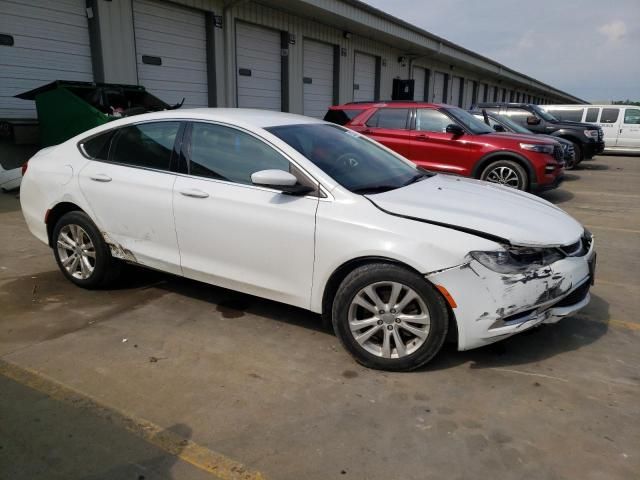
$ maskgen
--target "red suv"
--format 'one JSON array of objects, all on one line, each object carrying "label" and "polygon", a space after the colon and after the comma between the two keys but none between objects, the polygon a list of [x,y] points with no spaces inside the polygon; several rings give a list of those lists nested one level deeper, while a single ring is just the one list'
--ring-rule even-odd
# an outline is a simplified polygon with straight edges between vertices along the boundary
[{"label": "red suv", "polygon": [[533,191],[555,188],[559,183],[564,171],[563,152],[558,142],[532,135],[495,133],[493,129],[464,110],[449,105],[399,101],[395,102],[357,102],[331,107],[324,119],[364,134],[388,147],[427,169],[466,176],[506,185],[522,190]]}]

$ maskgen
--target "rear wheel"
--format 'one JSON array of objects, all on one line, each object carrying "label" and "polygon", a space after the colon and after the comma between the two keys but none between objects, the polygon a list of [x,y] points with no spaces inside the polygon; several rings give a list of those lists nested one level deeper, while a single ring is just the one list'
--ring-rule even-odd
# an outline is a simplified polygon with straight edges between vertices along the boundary
[{"label": "rear wheel", "polygon": [[517,163],[511,160],[499,160],[489,164],[482,172],[480,179],[490,182],[496,183],[521,190],[528,190],[528,176],[524,168]]},{"label": "rear wheel", "polygon": [[72,211],[62,216],[54,227],[52,239],[55,259],[62,273],[73,283],[84,288],[96,288],[108,286],[118,277],[121,269],[121,263],[112,257],[110,250],[96,226],[85,213],[78,211]]},{"label": "rear wheel", "polygon": [[357,361],[366,367],[392,371],[409,371],[424,365],[435,356],[443,344],[448,329],[448,313],[446,305],[440,294],[420,275],[398,266],[387,264],[371,264],[357,268],[344,279],[334,300],[332,312],[333,328],[342,344]]}]

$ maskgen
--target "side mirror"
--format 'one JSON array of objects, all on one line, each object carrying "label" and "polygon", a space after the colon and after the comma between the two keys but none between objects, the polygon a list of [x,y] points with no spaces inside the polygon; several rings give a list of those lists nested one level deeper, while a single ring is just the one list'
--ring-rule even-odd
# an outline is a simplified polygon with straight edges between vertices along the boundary
[{"label": "side mirror", "polygon": [[464,135],[465,132],[464,132],[463,128],[456,124],[450,124],[445,128],[446,133],[452,134],[454,136],[460,136]]},{"label": "side mirror", "polygon": [[251,176],[251,180],[254,185],[276,189],[286,194],[293,195],[305,195],[314,191],[311,187],[299,184],[296,177],[289,172],[283,170],[273,169],[255,172]]},{"label": "side mirror", "polygon": [[531,115],[527,117],[526,121],[528,125],[537,125],[541,123],[541,122],[540,118],[539,118],[534,115]]},{"label": "side mirror", "polygon": [[499,132],[506,132],[506,130],[502,125],[496,124],[493,127],[494,131]]}]

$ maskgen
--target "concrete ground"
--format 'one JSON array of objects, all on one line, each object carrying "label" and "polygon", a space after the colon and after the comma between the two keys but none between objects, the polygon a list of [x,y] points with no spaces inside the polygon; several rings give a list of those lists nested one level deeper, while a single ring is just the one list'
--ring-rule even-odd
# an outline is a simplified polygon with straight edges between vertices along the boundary
[{"label": "concrete ground", "polygon": [[591,304],[577,316],[469,353],[446,347],[426,369],[404,375],[367,370],[354,363],[315,315],[290,307],[163,274],[131,269],[118,290],[86,291],[74,287],[59,274],[50,250],[28,234],[14,194],[0,196],[0,479],[177,479],[222,478],[319,479],[561,479],[606,480],[639,478],[640,466],[640,325],[640,157],[602,156],[567,174],[567,181],[557,190],[543,195],[584,222],[597,238],[598,270]]}]

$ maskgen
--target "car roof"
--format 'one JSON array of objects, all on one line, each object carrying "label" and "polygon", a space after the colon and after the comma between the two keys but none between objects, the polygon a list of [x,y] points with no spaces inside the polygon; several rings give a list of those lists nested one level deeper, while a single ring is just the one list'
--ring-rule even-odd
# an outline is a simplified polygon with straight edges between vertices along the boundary
[{"label": "car roof", "polygon": [[318,124],[327,123],[322,120],[301,115],[267,110],[239,108],[196,108],[192,109],[184,109],[168,110],[132,116],[119,121],[123,124],[154,120],[179,119],[208,120],[238,124],[260,128],[299,124]]},{"label": "car roof", "polygon": [[477,108],[497,107],[510,106],[515,107],[519,107],[535,105],[531,103],[513,102],[480,102],[473,105]]},{"label": "car roof", "polygon": [[446,107],[453,107],[455,106],[439,103],[433,103],[416,101],[400,100],[396,100],[394,101],[369,101],[351,102],[330,107],[330,109],[355,110],[366,108],[374,108],[387,107],[404,108],[427,107],[435,108]]}]

